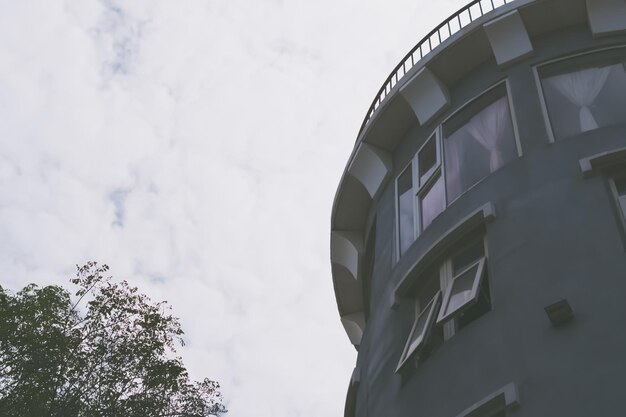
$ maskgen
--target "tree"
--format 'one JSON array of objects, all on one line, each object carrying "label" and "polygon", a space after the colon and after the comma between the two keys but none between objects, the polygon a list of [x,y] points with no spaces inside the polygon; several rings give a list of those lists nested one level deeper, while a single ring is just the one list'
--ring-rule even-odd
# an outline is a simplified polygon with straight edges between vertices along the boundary
[{"label": "tree", "polygon": [[39,287],[32,284],[13,294],[0,286],[0,417],[196,417],[217,416],[225,412],[218,383],[208,379],[193,383],[176,350],[177,344],[184,345],[179,320],[171,314],[165,302],[154,302],[124,281],[117,283],[105,276],[109,267],[91,261],[77,270],[76,278],[69,280],[78,288],[73,299],[68,290],[58,286]]}]

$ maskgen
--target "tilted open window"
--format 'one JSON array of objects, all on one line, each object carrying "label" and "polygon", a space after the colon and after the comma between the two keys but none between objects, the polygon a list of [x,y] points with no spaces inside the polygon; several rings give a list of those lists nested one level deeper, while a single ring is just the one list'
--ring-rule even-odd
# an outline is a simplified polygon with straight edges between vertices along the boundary
[{"label": "tilted open window", "polygon": [[435,132],[426,142],[418,152],[416,158],[418,174],[418,184],[416,192],[416,196],[418,203],[419,233],[426,229],[439,214],[444,211],[446,206],[445,197],[445,190],[443,176],[441,169],[440,147],[438,138]]},{"label": "tilted open window", "polygon": [[476,303],[480,294],[480,290],[483,278],[485,274],[485,259],[483,257],[454,277],[445,293],[441,308],[437,319],[437,323],[442,323],[448,321]]},{"label": "tilted open window", "polygon": [[491,303],[483,238],[474,237],[454,246],[448,257],[429,271],[417,276],[415,297],[416,307],[416,316],[396,369],[397,373],[413,358],[417,359],[415,363],[425,358],[458,331],[491,309]]},{"label": "tilted open window", "polygon": [[441,295],[438,291],[425,308],[418,315],[413,325],[396,370],[397,373],[411,357],[423,347],[428,338],[439,307],[440,305]]}]

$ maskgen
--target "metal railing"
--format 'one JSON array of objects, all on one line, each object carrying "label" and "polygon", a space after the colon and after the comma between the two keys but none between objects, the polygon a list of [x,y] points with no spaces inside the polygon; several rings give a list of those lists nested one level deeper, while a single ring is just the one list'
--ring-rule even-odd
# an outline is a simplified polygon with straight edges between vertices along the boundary
[{"label": "metal railing", "polygon": [[357,137],[359,137],[368,123],[374,113],[385,98],[402,77],[414,67],[416,63],[433,50],[443,42],[475,20],[489,12],[516,0],[473,0],[448,18],[434,29],[415,45],[410,51],[391,72],[379,90],[374,100],[368,110],[359,130]]}]

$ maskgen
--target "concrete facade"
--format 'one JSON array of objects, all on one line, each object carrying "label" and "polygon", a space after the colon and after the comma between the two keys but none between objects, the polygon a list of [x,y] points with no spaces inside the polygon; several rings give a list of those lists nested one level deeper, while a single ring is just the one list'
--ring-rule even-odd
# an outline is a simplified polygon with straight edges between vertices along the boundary
[{"label": "concrete facade", "polygon": [[[434,417],[570,416],[575,417],[621,415],[626,345],[626,209],[620,203],[620,179],[626,176],[626,100],[626,84],[622,85],[621,64],[626,78],[626,22],[614,18],[626,9],[624,0],[516,0],[485,14],[456,33],[420,61],[391,89],[360,133],[335,198],[331,222],[332,231],[331,264],[339,313],[359,356],[348,389],[345,417],[429,416]],[[491,161],[492,171],[453,199],[447,195],[444,208],[426,228],[415,227],[413,242],[401,254],[397,180],[409,163],[417,164],[416,153],[434,136],[438,142],[439,173],[449,193],[452,167],[448,151],[453,124],[460,126],[493,100],[489,96],[506,95],[516,155],[502,163]],[[465,241],[483,241],[485,274],[480,292],[487,291],[488,311],[468,320],[459,315],[445,324],[433,321],[426,341],[399,367],[407,341],[424,305],[418,300],[429,271],[439,271]],[[558,123],[554,107],[574,105],[556,93],[550,97],[548,78],[596,67],[610,67],[596,90],[610,86],[615,92],[595,93],[617,98],[613,109],[606,111],[591,97]],[[544,307],[565,299],[573,311],[573,318],[562,326],[553,325]],[[454,278],[440,284],[441,301],[454,284]],[[424,97],[414,82],[426,85]],[[425,96],[437,99],[430,109]],[[424,213],[414,208],[416,223]]]}]

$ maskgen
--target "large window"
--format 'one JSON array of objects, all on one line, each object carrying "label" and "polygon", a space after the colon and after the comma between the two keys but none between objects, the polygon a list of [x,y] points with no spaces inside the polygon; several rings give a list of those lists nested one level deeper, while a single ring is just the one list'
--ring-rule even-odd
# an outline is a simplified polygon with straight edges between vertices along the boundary
[{"label": "large window", "polygon": [[397,367],[397,372],[412,361],[419,363],[440,346],[444,340],[450,338],[458,331],[491,309],[491,305],[483,238],[466,241],[451,251],[451,255],[433,269],[419,277],[415,297],[415,318]]},{"label": "large window", "polygon": [[462,108],[435,130],[418,151],[410,163],[399,176],[396,183],[397,197],[398,257],[405,253],[419,235],[445,210],[446,206],[471,187],[518,155],[510,108],[505,83],[500,83]]},{"label": "large window", "polygon": [[625,123],[626,117],[626,48],[619,48],[599,53],[589,54],[561,61],[538,68],[548,116],[553,135],[557,140],[602,127]]},{"label": "large window", "polygon": [[482,179],[492,173],[517,156],[516,143],[508,100],[503,85],[486,94],[456,115],[443,125],[446,172],[447,196],[450,202]]}]

